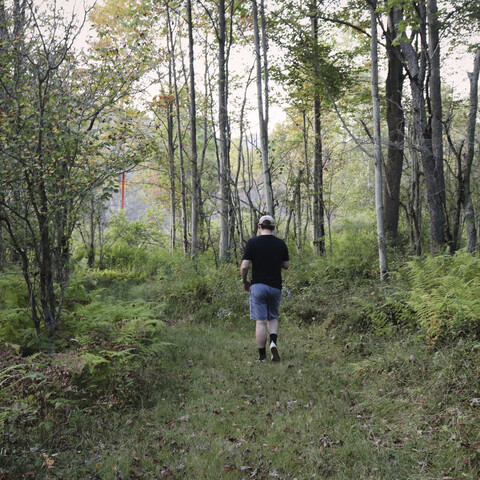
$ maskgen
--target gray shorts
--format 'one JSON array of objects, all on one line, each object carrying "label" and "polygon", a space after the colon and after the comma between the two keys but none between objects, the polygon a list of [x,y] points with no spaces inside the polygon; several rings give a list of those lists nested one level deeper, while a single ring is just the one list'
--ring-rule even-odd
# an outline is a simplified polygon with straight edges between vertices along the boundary
[{"label": "gray shorts", "polygon": [[250,318],[257,321],[277,320],[281,299],[281,290],[264,284],[258,283],[250,286]]}]

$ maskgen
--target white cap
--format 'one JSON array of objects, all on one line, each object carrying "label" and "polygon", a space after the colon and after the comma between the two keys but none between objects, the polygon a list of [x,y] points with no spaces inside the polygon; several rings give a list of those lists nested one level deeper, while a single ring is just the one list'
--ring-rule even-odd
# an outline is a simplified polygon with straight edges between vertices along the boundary
[{"label": "white cap", "polygon": [[275,224],[275,222],[272,216],[268,215],[265,215],[260,218],[258,223],[261,225],[272,226],[276,225]]}]

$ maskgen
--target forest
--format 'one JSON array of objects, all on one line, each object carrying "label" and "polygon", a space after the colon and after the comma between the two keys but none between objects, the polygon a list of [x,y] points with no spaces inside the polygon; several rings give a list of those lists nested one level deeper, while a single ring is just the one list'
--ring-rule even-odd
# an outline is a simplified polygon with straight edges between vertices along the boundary
[{"label": "forest", "polygon": [[[0,480],[7,479],[345,479],[477,479],[480,471],[480,267],[478,238],[480,201],[480,137],[478,129],[478,86],[480,70],[480,1],[474,0],[104,0],[96,2],[0,0],[0,465]],[[282,362],[256,364],[254,333],[239,269],[246,241],[257,234],[257,220],[266,213],[275,217],[277,235],[288,244],[292,268],[284,274],[279,335]]]}]

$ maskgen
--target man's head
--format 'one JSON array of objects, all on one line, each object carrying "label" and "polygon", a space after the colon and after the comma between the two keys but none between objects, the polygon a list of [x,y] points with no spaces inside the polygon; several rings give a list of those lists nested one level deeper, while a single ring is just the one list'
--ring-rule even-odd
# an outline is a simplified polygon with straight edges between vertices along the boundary
[{"label": "man's head", "polygon": [[272,216],[268,215],[265,215],[260,218],[258,223],[259,227],[263,230],[263,229],[273,231],[275,228],[275,222]]}]

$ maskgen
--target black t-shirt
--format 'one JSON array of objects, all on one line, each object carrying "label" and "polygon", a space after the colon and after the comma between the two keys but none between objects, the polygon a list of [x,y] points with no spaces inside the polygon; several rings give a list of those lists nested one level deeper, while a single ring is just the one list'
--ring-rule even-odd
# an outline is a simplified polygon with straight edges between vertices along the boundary
[{"label": "black t-shirt", "polygon": [[273,235],[261,235],[256,237],[249,239],[246,245],[243,257],[244,260],[248,260],[252,262],[252,284],[258,283],[262,283],[278,289],[282,288],[281,266],[284,261],[289,261],[289,255],[287,246],[283,240]]}]

